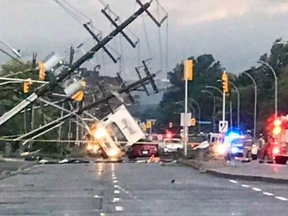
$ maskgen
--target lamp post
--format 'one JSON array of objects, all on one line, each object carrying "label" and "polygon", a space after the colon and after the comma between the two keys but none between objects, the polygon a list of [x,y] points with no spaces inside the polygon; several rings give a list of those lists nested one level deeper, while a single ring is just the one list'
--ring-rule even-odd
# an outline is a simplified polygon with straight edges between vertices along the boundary
[{"label": "lamp post", "polygon": [[255,80],[249,73],[245,72],[242,73],[246,75],[252,80],[252,81],[254,85],[254,123],[253,127],[254,125],[253,134],[254,140],[256,139],[256,135],[257,123],[257,85]]},{"label": "lamp post", "polygon": [[10,49],[18,58],[21,58],[21,56],[19,52],[18,53],[17,49],[14,48],[7,43],[1,40],[0,39],[0,43],[4,44],[4,45]]},{"label": "lamp post", "polygon": [[237,93],[237,102],[238,100],[237,105],[237,125],[239,129],[240,125],[240,93],[238,88],[235,84],[230,81],[229,80],[229,84],[232,85],[235,89]]},{"label": "lamp post", "polygon": [[277,76],[275,71],[272,67],[272,66],[267,63],[263,61],[260,60],[256,62],[264,65],[268,67],[272,72],[274,77],[275,83],[275,117],[279,116],[278,115],[278,81]]},{"label": "lamp post", "polygon": [[213,115],[212,119],[213,123],[213,132],[217,131],[216,130],[216,123],[215,119],[216,111],[216,99],[213,93],[207,90],[203,90],[200,92],[205,93],[206,93],[212,96],[213,100]]},{"label": "lamp post", "polygon": [[[213,89],[217,91],[223,96],[223,93],[220,88],[213,86],[206,86],[207,89]],[[233,126],[233,122],[231,121],[233,121],[232,116],[232,102],[230,99],[230,126],[232,127]],[[222,82],[221,80],[217,80],[217,81]]]}]

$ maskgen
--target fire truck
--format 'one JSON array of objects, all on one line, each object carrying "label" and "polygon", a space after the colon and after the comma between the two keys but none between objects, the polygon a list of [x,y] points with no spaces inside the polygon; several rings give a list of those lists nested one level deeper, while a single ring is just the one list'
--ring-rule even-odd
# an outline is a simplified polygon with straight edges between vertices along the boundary
[{"label": "fire truck", "polygon": [[271,121],[268,124],[268,142],[263,148],[261,151],[262,156],[261,154],[260,162],[274,162],[277,164],[286,164],[286,163],[288,159],[288,114],[287,116],[283,116],[275,118]]}]

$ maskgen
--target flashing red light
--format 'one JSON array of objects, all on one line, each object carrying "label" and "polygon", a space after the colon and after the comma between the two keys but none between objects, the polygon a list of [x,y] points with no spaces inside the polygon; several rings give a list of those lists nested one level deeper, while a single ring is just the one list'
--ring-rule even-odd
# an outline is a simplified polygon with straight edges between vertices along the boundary
[{"label": "flashing red light", "polygon": [[275,155],[276,155],[280,153],[280,151],[279,147],[274,147],[272,151],[274,156]]},{"label": "flashing red light", "polygon": [[279,119],[275,119],[274,122],[274,126],[281,126],[282,125],[282,121]]},{"label": "flashing red light", "polygon": [[279,126],[277,126],[273,128],[273,135],[278,135],[282,132],[282,128]]}]

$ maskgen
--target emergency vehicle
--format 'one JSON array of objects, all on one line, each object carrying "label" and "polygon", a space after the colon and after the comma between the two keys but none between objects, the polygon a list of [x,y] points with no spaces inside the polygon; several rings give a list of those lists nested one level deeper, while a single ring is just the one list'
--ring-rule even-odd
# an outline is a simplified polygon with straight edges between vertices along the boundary
[{"label": "emergency vehicle", "polygon": [[288,114],[287,116],[283,116],[275,118],[271,123],[271,120],[268,124],[268,140],[267,144],[265,144],[261,150],[261,153],[260,162],[264,161],[265,162],[269,161],[269,160],[278,164],[286,164],[286,163],[288,159]]}]

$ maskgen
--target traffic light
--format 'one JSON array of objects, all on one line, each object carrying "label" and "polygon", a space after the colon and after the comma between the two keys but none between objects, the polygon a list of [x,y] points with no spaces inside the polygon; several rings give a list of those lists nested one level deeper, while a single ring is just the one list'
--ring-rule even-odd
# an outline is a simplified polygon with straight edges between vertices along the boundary
[{"label": "traffic light", "polygon": [[[77,101],[83,101],[84,99],[84,90],[81,90],[79,91],[75,94],[72,96],[72,100],[73,99]],[[82,89],[84,89],[86,88],[86,81],[83,80],[81,81]]]},{"label": "traffic light", "polygon": [[30,78],[28,79],[25,81],[24,80],[23,87],[23,91],[24,93],[28,93],[30,88],[30,85],[32,85],[32,82]]},{"label": "traffic light", "polygon": [[42,60],[40,63],[39,61],[39,80],[45,80],[45,75],[46,77],[45,70],[45,64]]},{"label": "traffic light", "polygon": [[225,71],[222,75],[223,92],[225,93],[228,93],[229,91],[229,85],[228,76]]},{"label": "traffic light", "polygon": [[146,128],[152,128],[152,122],[151,121],[147,121],[146,124]]},{"label": "traffic light", "polygon": [[184,80],[193,80],[193,61],[191,58],[190,60],[186,60],[184,63],[184,70],[183,74]]},{"label": "traffic light", "polygon": [[195,126],[196,124],[196,120],[197,119],[193,118],[191,120],[191,126]]}]

